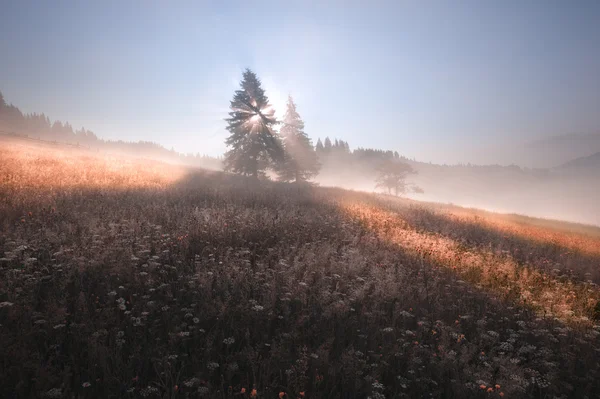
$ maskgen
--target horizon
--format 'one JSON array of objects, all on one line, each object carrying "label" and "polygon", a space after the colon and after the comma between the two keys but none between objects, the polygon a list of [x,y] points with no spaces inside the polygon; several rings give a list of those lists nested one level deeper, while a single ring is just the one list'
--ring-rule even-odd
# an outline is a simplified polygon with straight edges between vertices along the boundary
[{"label": "horizon", "polygon": [[[426,5],[379,3],[381,7],[365,8],[353,2],[340,10],[339,3],[286,6],[266,1],[249,8],[244,2],[228,8],[210,3],[168,6],[160,3],[120,3],[84,4],[66,2],[56,5],[22,2],[8,5],[0,19],[1,36],[15,39],[0,41],[0,52],[6,56],[0,82],[5,98],[26,112],[40,112],[78,127],[84,126],[107,140],[152,141],[177,151],[221,155],[224,151],[225,123],[232,94],[237,89],[243,68],[249,67],[257,73],[279,118],[288,93],[294,97],[311,139],[328,137],[346,140],[353,147],[392,149],[411,159],[440,164],[475,163],[502,164],[496,149],[570,133],[600,132],[600,78],[594,71],[600,70],[600,24],[594,24],[600,14],[600,3],[588,2],[577,8],[554,2],[483,4],[466,2],[450,6],[440,3]],[[253,21],[272,22],[269,28],[254,28]]]},{"label": "horizon", "polygon": [[[120,142],[128,144],[144,144],[149,143],[160,147],[166,150],[185,156],[196,156],[211,157],[217,159],[222,159],[227,154],[223,153],[210,154],[208,153],[186,151],[173,147],[168,147],[159,141],[154,141],[143,138],[139,140],[131,140],[120,138],[107,138],[90,129],[85,129],[90,131],[95,134],[99,140],[116,143]],[[411,158],[400,152],[400,156],[410,161],[420,163],[441,166],[460,166],[493,167],[497,166],[506,167],[518,166],[523,169],[549,169],[553,167],[534,167],[512,162],[480,163],[475,163],[467,161],[457,161],[453,163],[427,161],[413,157]],[[574,133],[559,134],[548,136],[535,137],[526,143],[521,144],[528,145],[537,144],[554,139],[563,139],[586,138],[600,137],[600,132],[596,133],[578,132]],[[72,126],[74,131],[85,128],[85,126],[74,126],[67,120],[54,119],[42,111],[31,111],[23,113],[26,115],[43,115],[47,117],[51,123],[58,122]],[[350,145],[350,150],[353,151],[361,149],[366,149],[378,151],[388,151],[397,152],[397,150],[386,148],[360,147]],[[344,140],[344,137],[333,137],[325,136],[323,137],[315,137],[313,141],[322,140],[328,138],[332,140]],[[575,161],[581,158],[597,154],[597,152],[593,151],[590,155],[579,157],[569,160],[569,162]],[[15,107],[23,111],[20,106],[4,99],[7,104]],[[19,132],[0,131],[0,133],[9,134]],[[43,139],[35,139],[43,142],[48,140]],[[61,144],[73,145],[65,142]]]}]

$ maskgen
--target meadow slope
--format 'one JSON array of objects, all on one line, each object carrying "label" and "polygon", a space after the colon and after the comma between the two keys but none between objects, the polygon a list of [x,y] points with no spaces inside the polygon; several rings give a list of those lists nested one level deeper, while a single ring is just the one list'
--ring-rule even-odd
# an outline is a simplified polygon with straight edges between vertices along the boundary
[{"label": "meadow slope", "polygon": [[600,397],[600,230],[596,228],[430,204],[337,189],[264,182],[256,184],[244,178],[135,159],[101,157],[91,152],[3,141],[0,150],[0,397],[91,397],[345,398],[460,397],[501,398]]}]

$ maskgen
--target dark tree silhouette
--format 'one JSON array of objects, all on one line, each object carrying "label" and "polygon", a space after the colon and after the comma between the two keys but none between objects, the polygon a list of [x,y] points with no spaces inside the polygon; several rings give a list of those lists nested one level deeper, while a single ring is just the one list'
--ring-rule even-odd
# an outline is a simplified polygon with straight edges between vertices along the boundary
[{"label": "dark tree silhouette", "polygon": [[326,136],[324,143],[324,148],[325,152],[331,152],[332,148],[332,143],[328,136],[327,138]]},{"label": "dark tree silhouette", "polygon": [[324,147],[322,142],[320,138],[317,141],[315,148],[316,152],[318,153],[322,153],[324,151]]},{"label": "dark tree silhouette", "polygon": [[285,157],[278,171],[281,180],[299,182],[307,180],[316,175],[320,167],[318,162],[317,155],[313,147],[311,140],[304,131],[304,123],[297,111],[293,98],[289,95],[286,110],[284,115],[280,134],[284,144],[285,152]]},{"label": "dark tree silhouette", "polygon": [[410,187],[406,182],[406,177],[410,174],[416,173],[412,167],[405,163],[396,161],[392,159],[387,159],[382,162],[377,171],[378,173],[376,180],[376,188],[380,188],[387,189],[388,193],[391,194],[393,189],[395,196],[408,192]]},{"label": "dark tree silhouette", "polygon": [[226,140],[226,144],[230,147],[225,156],[225,169],[229,171],[258,178],[268,166],[283,160],[283,150],[280,140],[273,131],[273,127],[277,122],[274,116],[274,111],[256,74],[247,68],[240,83],[240,89],[236,91],[230,105],[230,117],[226,119],[228,123],[227,129],[231,134]]}]

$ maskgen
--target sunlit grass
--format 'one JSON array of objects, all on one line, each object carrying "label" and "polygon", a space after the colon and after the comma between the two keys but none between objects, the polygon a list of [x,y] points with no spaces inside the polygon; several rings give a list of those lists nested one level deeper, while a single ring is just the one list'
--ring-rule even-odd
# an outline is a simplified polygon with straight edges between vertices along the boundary
[{"label": "sunlit grass", "polygon": [[562,322],[591,324],[597,305],[600,300],[600,291],[595,283],[578,282],[552,274],[547,274],[531,266],[520,264],[507,253],[499,253],[490,249],[471,248],[440,234],[417,232],[403,219],[401,214],[362,204],[349,204],[345,208],[351,215],[367,223],[371,230],[378,233],[379,237],[397,245],[441,267],[453,271],[465,281],[476,286],[484,288],[503,298],[535,308],[541,316],[561,319]]}]

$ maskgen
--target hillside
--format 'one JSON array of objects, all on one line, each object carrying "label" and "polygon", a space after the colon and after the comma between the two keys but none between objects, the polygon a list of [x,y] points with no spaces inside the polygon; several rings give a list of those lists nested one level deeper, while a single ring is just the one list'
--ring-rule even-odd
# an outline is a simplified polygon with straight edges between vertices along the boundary
[{"label": "hillside", "polygon": [[0,146],[0,332],[0,397],[268,397],[511,397],[596,397],[600,395],[599,338],[600,229],[551,221],[490,213],[336,189],[267,182],[258,183],[226,174],[68,148],[53,149],[23,143]]},{"label": "hillside", "polygon": [[547,168],[556,167],[577,158],[586,157],[598,152],[600,152],[600,133],[592,134],[568,134],[555,136],[530,142],[523,147],[524,152],[523,156],[531,159],[531,164],[538,167],[545,167]]},{"label": "hillside", "polygon": [[559,171],[568,171],[576,173],[600,175],[600,151],[592,155],[575,159],[568,162],[556,168]]},{"label": "hillside", "polygon": [[141,141],[135,142],[119,140],[107,140],[103,139],[90,130],[84,128],[74,129],[70,123],[58,120],[52,121],[43,113],[24,114],[18,107],[12,104],[8,104],[0,91],[0,138],[9,137],[50,142],[87,148],[91,150],[114,154],[118,154],[135,157],[149,158],[165,162],[202,167],[209,169],[222,169],[222,159],[199,154],[183,154],[166,148],[158,143],[147,141]]}]

